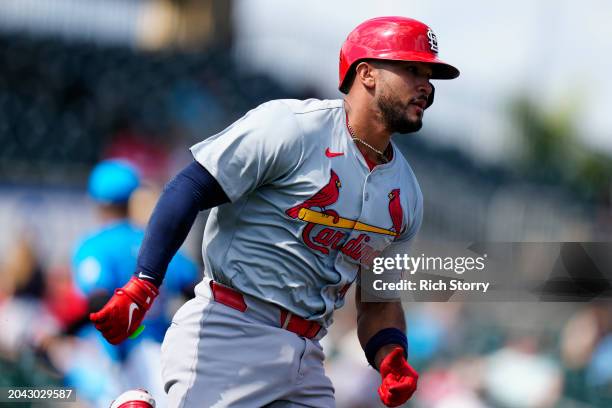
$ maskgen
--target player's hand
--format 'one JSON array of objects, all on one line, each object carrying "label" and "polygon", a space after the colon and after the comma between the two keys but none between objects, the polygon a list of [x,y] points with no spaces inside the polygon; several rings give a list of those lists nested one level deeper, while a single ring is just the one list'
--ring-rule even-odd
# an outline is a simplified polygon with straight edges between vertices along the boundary
[{"label": "player's hand", "polygon": [[101,332],[108,342],[115,345],[120,343],[126,339],[140,326],[146,312],[148,311],[159,292],[155,285],[147,281],[132,277],[130,280],[123,288],[117,289],[112,297],[100,311],[90,314],[90,320],[94,323],[96,328]]},{"label": "player's hand", "polygon": [[380,371],[382,378],[382,382],[378,390],[381,400],[387,407],[396,407],[406,402],[415,392],[417,387],[418,373],[409,365],[404,356],[404,351],[401,347],[397,347],[383,359],[380,365]]}]

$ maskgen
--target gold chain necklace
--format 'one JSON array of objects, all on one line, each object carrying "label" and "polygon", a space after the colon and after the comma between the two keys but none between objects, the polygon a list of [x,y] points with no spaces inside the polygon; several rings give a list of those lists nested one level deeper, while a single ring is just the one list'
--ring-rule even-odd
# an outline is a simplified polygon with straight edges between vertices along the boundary
[{"label": "gold chain necklace", "polygon": [[385,164],[389,162],[389,160],[383,152],[375,148],[363,140],[359,138],[356,136],[354,131],[350,124],[348,122],[348,118],[347,120],[347,127],[351,135],[352,139],[354,142],[358,142],[362,144],[370,149],[376,153],[377,153],[379,159],[385,163]]}]

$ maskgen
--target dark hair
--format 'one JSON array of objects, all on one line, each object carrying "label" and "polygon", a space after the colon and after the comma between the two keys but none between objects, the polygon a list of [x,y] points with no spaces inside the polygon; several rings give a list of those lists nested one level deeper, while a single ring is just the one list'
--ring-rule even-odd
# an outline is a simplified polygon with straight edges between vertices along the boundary
[{"label": "dark hair", "polygon": [[355,79],[356,75],[356,68],[358,64],[362,62],[366,62],[377,67],[381,66],[376,64],[378,63],[385,62],[382,60],[369,58],[371,59],[360,59],[354,62],[349,68],[346,74],[343,83],[339,89],[343,93],[347,95]]},{"label": "dark hair", "polygon": [[356,73],[356,69],[355,68],[358,62],[361,62],[359,61],[355,61],[357,62],[353,63],[347,72],[343,81],[339,89],[343,93],[347,95],[354,81]]}]

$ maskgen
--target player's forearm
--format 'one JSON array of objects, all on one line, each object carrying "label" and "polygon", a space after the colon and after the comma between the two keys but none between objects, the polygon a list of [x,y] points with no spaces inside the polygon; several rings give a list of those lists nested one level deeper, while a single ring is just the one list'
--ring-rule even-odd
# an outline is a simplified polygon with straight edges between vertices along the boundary
[{"label": "player's forearm", "polygon": [[139,278],[147,280],[159,287],[163,279],[169,263],[186,238],[199,211],[217,206],[229,201],[222,189],[209,172],[196,162],[193,162],[179,173],[176,177],[167,184],[155,208],[145,232],[145,236],[138,256],[136,273]]},{"label": "player's forearm", "polygon": [[[373,337],[385,329],[396,329],[402,333],[406,333],[406,324],[403,310],[400,302],[361,302],[360,295],[357,295],[358,325],[358,335],[361,346],[365,351],[367,345]],[[392,351],[395,347],[400,346],[406,348],[403,340],[398,338],[397,342],[386,344],[379,348],[375,354],[374,363],[374,368],[378,369],[383,358]]]}]

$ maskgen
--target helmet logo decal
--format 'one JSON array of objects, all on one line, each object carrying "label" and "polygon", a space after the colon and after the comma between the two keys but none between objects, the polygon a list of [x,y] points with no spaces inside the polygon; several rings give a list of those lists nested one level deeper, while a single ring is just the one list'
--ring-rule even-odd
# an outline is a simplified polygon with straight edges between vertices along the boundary
[{"label": "helmet logo decal", "polygon": [[430,47],[432,52],[437,53],[438,53],[438,45],[437,38],[434,32],[429,28],[427,32],[427,35]]}]

